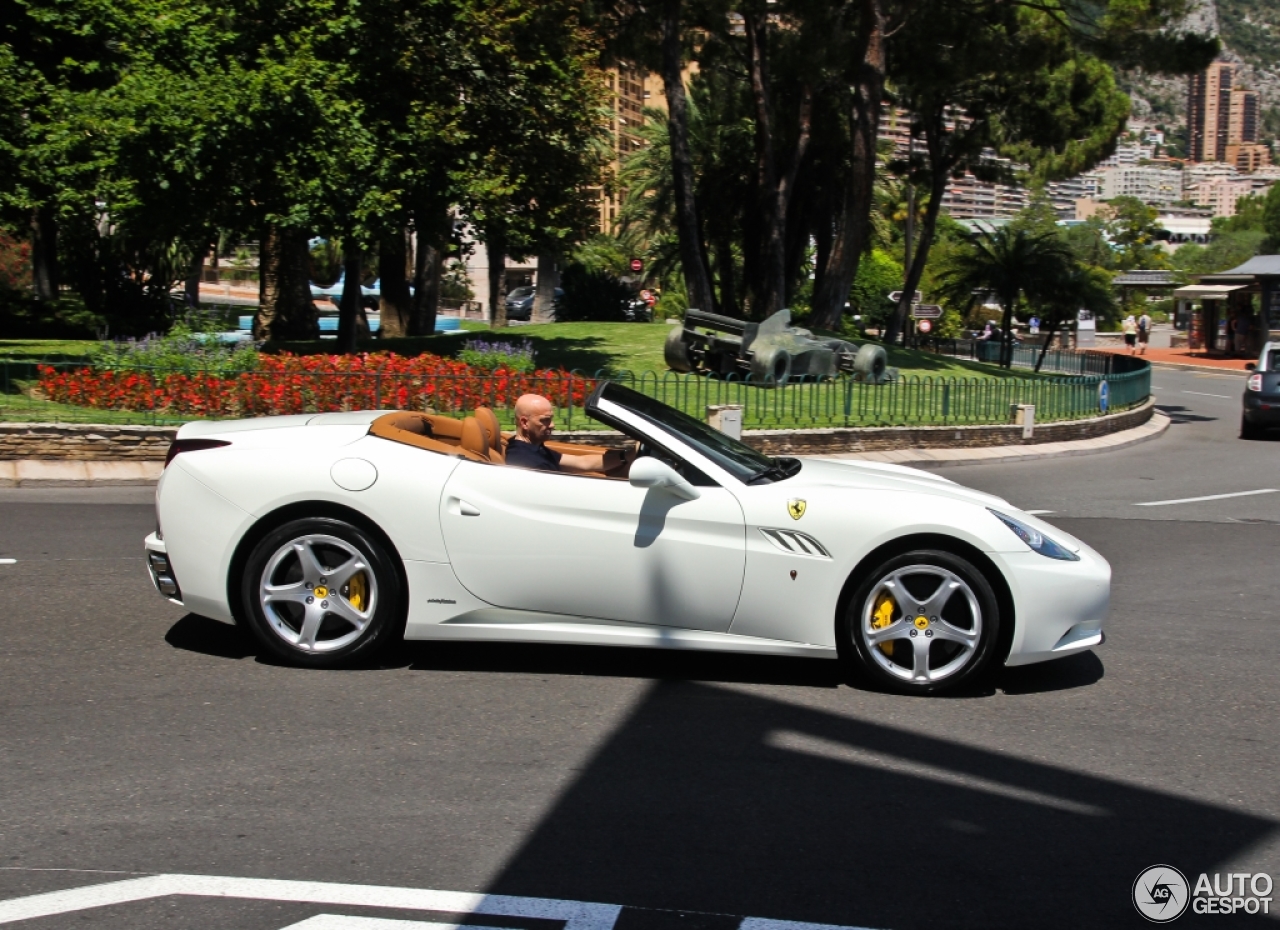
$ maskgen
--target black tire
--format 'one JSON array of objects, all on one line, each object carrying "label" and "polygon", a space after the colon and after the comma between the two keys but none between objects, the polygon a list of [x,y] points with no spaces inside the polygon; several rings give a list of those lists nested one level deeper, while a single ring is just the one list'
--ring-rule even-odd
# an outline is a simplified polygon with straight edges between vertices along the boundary
[{"label": "black tire", "polygon": [[1263,438],[1264,430],[1255,424],[1249,422],[1242,413],[1239,435],[1241,439],[1248,440],[1255,440]]},{"label": "black tire", "polygon": [[[384,547],[365,531],[347,522],[330,518],[309,518],[290,521],[267,534],[251,551],[239,586],[244,616],[255,637],[272,655],[290,664],[315,668],[335,667],[367,659],[402,633],[404,595],[400,577]],[[310,553],[314,563],[307,569],[304,553]],[[268,584],[277,590],[268,593]]]},{"label": "black tire", "polygon": [[[869,571],[858,585],[837,628],[842,654],[856,660],[859,669],[882,688],[904,694],[935,694],[958,687],[980,676],[992,660],[1000,630],[1001,618],[997,599],[985,575],[965,559],[946,551],[921,549],[894,556]],[[894,590],[905,591],[917,601],[903,605],[885,589],[887,580],[893,580]],[[872,641],[874,629],[884,629],[889,636]],[[893,606],[885,614],[884,597],[888,596]],[[925,677],[921,677],[919,665],[922,650]],[[951,581],[960,581],[960,586],[951,588]]]},{"label": "black tire", "polygon": [[858,350],[853,363],[853,371],[863,381],[878,384],[883,380],[888,361],[887,351],[881,346],[870,344],[865,344]]},{"label": "black tire", "polygon": [[684,326],[672,326],[664,343],[664,358],[669,369],[676,372],[683,373],[693,372],[695,365],[683,337]]},{"label": "black tire", "polygon": [[755,354],[751,361],[750,371],[752,381],[761,384],[784,385],[791,379],[792,357],[785,349],[777,348],[771,348]]}]

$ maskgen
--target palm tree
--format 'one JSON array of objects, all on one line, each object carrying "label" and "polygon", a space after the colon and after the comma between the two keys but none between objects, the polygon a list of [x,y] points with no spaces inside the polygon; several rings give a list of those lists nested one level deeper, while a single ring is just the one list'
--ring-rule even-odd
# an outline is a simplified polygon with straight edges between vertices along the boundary
[{"label": "palm tree", "polygon": [[1012,362],[1012,327],[1014,308],[1022,296],[1037,302],[1051,292],[1054,282],[1061,281],[1070,262],[1070,254],[1056,234],[1030,232],[1024,229],[1007,226],[990,232],[980,231],[971,237],[967,247],[958,251],[940,277],[945,295],[953,301],[971,309],[984,294],[995,297],[1002,310],[1002,343],[999,365],[1008,369]]},{"label": "palm tree", "polygon": [[1081,263],[1073,259],[1062,270],[1058,279],[1049,283],[1036,299],[1036,305],[1044,314],[1047,327],[1045,338],[1035,366],[1035,371],[1039,372],[1056,331],[1063,321],[1082,309],[1090,311],[1096,318],[1101,318],[1114,308],[1115,300],[1111,284],[1111,274],[1102,268]]}]

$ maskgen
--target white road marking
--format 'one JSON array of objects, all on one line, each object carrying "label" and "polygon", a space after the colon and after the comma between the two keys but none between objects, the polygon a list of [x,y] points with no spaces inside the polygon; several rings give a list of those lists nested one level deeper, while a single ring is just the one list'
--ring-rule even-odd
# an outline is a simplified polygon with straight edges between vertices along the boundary
[{"label": "white road marking", "polygon": [[1055,511],[1049,510],[1026,510],[1025,512],[1031,515],[1046,515],[1055,513]]},{"label": "white road marking", "polygon": [[766,736],[766,743],[780,749],[843,762],[869,766],[881,770],[906,774],[914,777],[1005,797],[1025,803],[1031,803],[1075,814],[1098,817],[1108,816],[1110,812],[1103,808],[1044,793],[1018,785],[1007,784],[985,777],[967,774],[929,764],[795,731],[777,730]]},{"label": "white road marking", "polygon": [[0,564],[8,565],[9,564],[16,564],[17,560],[10,558],[0,558]]},{"label": "white road marking", "polygon": [[1210,393],[1186,390],[1183,390],[1182,393],[1226,399],[1233,399],[1228,395],[1222,395]]},{"label": "white road marking", "polygon": [[1134,506],[1156,506],[1171,505],[1252,496],[1273,493],[1277,493],[1277,489],[1259,489],[1248,491],[1236,492],[1181,499],[1177,499],[1148,502],[1137,502]]},{"label": "white road marking", "polygon": [[429,911],[451,914],[478,914],[534,918],[563,921],[565,930],[612,930],[622,908],[618,905],[584,902],[384,886],[175,874],[167,874],[109,883],[0,901],[0,924],[173,895],[206,896]]},{"label": "white road marking", "polygon": [[739,930],[870,930],[870,928],[860,927],[841,927],[837,925],[830,925],[759,918],[746,918],[740,923]]}]

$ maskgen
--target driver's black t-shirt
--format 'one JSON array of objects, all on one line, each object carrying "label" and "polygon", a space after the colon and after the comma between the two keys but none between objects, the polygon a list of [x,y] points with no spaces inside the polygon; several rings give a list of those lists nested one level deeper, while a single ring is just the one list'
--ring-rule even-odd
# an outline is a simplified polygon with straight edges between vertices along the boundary
[{"label": "driver's black t-shirt", "polygon": [[506,443],[505,454],[506,465],[552,471],[560,471],[561,454],[547,448],[541,444],[537,445],[513,438]]}]

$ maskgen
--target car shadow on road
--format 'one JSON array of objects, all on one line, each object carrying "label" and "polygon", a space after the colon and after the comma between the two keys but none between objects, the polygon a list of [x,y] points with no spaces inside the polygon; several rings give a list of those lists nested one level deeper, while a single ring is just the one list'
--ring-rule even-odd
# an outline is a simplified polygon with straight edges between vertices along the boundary
[{"label": "car shadow on road", "polygon": [[[759,684],[834,689],[842,685],[868,691],[877,690],[870,681],[830,659],[651,649],[523,643],[449,642],[408,641],[392,645],[367,661],[350,666],[353,670],[406,668],[415,671],[458,671],[501,674],[539,674],[604,677],[670,681]],[[1103,665],[1096,655],[1091,652],[1033,666],[997,669],[981,681],[942,696],[955,699],[990,697],[996,694],[1028,694],[1064,690],[1091,685],[1103,678]],[[174,648],[221,659],[240,660],[251,658],[264,665],[286,664],[259,649],[257,642],[241,628],[189,613],[178,620],[165,634],[165,641]]]},{"label": "car shadow on road", "polygon": [[1169,416],[1172,425],[1194,422],[1212,422],[1221,418],[1186,412],[1190,409],[1179,405],[1170,405],[1156,404],[1155,409]]},{"label": "car shadow on road", "polygon": [[[1066,928],[1144,925],[1131,900],[1138,873],[1159,862],[1178,866],[1193,883],[1200,872],[1224,866],[1280,825],[1258,815],[1079,771],[1068,764],[1051,764],[919,731],[952,732],[923,702],[914,702],[911,728],[808,706],[717,685],[668,681],[654,683],[543,817],[486,892],[626,904],[619,930],[676,925],[694,930],[735,930],[736,915],[824,924],[901,928]],[[1238,915],[1234,925],[1273,926],[1263,918]],[[1180,923],[1196,925],[1190,912]]]}]

